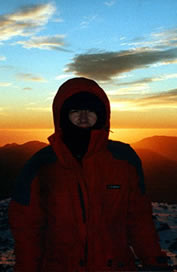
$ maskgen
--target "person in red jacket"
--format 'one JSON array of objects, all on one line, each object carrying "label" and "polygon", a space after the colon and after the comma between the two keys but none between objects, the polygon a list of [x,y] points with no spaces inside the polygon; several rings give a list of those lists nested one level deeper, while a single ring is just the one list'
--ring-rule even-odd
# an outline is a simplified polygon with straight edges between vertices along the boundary
[{"label": "person in red jacket", "polygon": [[118,142],[113,142],[108,140],[110,124],[110,103],[104,91],[95,81],[85,78],[74,78],[65,82],[59,89],[54,99],[53,106],[53,111],[55,131],[49,138],[50,145],[37,153],[27,163],[22,171],[9,207],[9,220],[14,238],[16,259],[15,272],[75,272],[132,271],[137,271],[136,258],[138,257],[145,271],[168,270],[166,255],[160,247],[158,238],[152,218],[152,210],[150,201],[146,194],[142,183],[143,175],[140,161],[136,154],[128,145]]}]

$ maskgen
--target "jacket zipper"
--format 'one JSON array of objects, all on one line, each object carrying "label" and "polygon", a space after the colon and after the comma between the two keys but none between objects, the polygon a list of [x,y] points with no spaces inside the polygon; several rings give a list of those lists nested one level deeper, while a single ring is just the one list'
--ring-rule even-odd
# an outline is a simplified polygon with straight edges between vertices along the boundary
[{"label": "jacket zipper", "polygon": [[86,213],[84,201],[83,194],[80,184],[78,182],[78,190],[80,201],[82,212],[83,223],[86,223]]},{"label": "jacket zipper", "polygon": [[[81,206],[82,212],[83,223],[86,224],[86,211],[85,207],[83,193],[80,185],[78,182],[78,190],[80,202]],[[84,253],[84,261],[83,265],[86,265],[88,257],[88,243],[87,238],[85,242]]]}]

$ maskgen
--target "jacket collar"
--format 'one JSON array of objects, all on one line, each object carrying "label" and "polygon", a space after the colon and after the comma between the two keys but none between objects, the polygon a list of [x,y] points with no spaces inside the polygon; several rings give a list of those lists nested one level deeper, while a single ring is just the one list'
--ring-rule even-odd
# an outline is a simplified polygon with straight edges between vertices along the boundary
[{"label": "jacket collar", "polygon": [[[62,140],[61,130],[59,130],[49,137],[48,139],[53,149],[56,154],[58,159],[63,166],[67,168],[71,168],[75,167],[78,163],[76,159],[77,158],[74,158],[72,154],[68,148],[64,143]],[[108,138],[108,136],[109,132],[103,129],[99,129],[101,130],[92,130],[91,135],[87,153],[85,155],[82,160],[85,161],[89,158],[93,156],[97,153],[107,148]]]}]

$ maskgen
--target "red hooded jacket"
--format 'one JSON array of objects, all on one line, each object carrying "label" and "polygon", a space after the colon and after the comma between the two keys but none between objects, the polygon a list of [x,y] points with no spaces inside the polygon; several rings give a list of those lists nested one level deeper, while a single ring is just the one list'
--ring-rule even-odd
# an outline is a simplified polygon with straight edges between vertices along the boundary
[{"label": "red hooded jacket", "polygon": [[[136,169],[128,161],[115,158],[107,147],[110,116],[110,106],[106,94],[94,81],[83,78],[76,78],[67,81],[60,88],[54,100],[53,108],[55,132],[49,139],[51,147],[56,156],[55,160],[41,166],[31,181],[30,185],[23,182],[24,191],[18,188],[22,199],[26,191],[29,197],[28,203],[23,203],[14,198],[11,202],[9,209],[9,220],[15,241],[15,249],[16,259],[15,272],[72,272],[87,271],[91,272],[102,271],[136,271],[134,252],[145,265],[159,265],[160,259],[164,255],[161,251],[152,218],[151,204],[146,195],[140,188]],[[59,120],[61,107],[66,99],[72,95],[82,91],[90,92],[98,96],[105,105],[107,113],[106,126],[102,129],[92,131],[88,150],[83,159],[81,164],[76,160],[62,140],[62,133]]]}]

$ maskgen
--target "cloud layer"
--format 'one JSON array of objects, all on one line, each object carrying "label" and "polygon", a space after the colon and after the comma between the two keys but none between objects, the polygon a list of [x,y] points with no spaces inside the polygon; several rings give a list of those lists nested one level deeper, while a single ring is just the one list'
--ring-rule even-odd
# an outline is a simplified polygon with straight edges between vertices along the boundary
[{"label": "cloud layer", "polygon": [[131,41],[128,41],[124,40],[122,44],[123,45],[127,45],[135,48],[142,47],[146,47],[160,49],[175,47],[177,46],[177,28],[173,28],[171,29],[167,29],[160,32],[154,32],[149,35],[150,36],[138,37],[136,38]]},{"label": "cloud layer", "polygon": [[66,51],[68,50],[64,49],[65,44],[64,37],[66,36],[62,35],[57,35],[53,36],[44,36],[32,37],[30,40],[26,41],[20,41],[16,43],[23,45],[24,48],[28,48],[28,49],[32,48],[36,48],[46,50],[59,50]]},{"label": "cloud layer", "polygon": [[153,105],[157,106],[166,107],[177,108],[177,89],[173,89],[165,92],[160,92],[160,93],[149,96],[148,96],[137,101],[140,106],[149,106],[150,104],[151,108]]},{"label": "cloud layer", "polygon": [[5,61],[6,59],[6,57],[4,56],[0,56],[0,61]]},{"label": "cloud layer", "polygon": [[[66,46],[65,39],[65,35],[61,35],[57,34],[52,36],[35,36],[39,31],[43,29],[54,14],[56,9],[53,3],[49,3],[47,4],[33,5],[29,5],[24,7],[13,13],[2,15],[0,17],[0,41],[1,43],[7,40],[11,40],[13,38],[17,37],[23,38],[23,40],[19,40],[12,43],[14,45],[19,44],[28,49],[31,48],[36,48],[44,50],[58,50],[62,51],[71,52],[64,47]],[[62,20],[58,18],[55,22],[61,22]],[[24,38],[31,37],[29,40],[24,40]],[[0,55],[0,61],[3,60]]]},{"label": "cloud layer", "polygon": [[39,82],[44,83],[48,81],[43,78],[44,77],[33,75],[35,74],[27,73],[18,73],[16,76],[17,78],[24,81]]},{"label": "cloud layer", "polygon": [[66,71],[68,72],[72,72],[79,76],[84,76],[104,81],[110,80],[114,77],[119,75],[122,73],[129,72],[133,70],[142,68],[146,68],[153,64],[160,63],[172,63],[177,62],[177,48],[173,48],[164,50],[142,48],[135,50],[129,50],[117,52],[108,52],[88,54],[81,54],[74,57],[72,62],[68,64]]},{"label": "cloud layer", "polygon": [[105,1],[104,3],[105,5],[110,7],[114,5],[116,2],[115,0],[108,0],[110,1]]},{"label": "cloud layer", "polygon": [[122,94],[123,95],[117,95],[115,98],[111,99],[112,103],[111,102],[112,110],[115,111],[123,111],[130,112],[134,111],[138,112],[140,111],[145,112],[143,111],[150,110],[167,109],[173,110],[173,109],[177,110],[177,89],[173,89],[163,92],[159,92],[155,94],[147,95],[139,97],[134,97],[134,99],[131,99],[131,97],[126,97]]},{"label": "cloud layer", "polygon": [[162,74],[161,76],[153,77],[148,77],[144,78],[134,81],[119,83],[118,82],[117,86],[144,86],[144,84],[149,84],[149,83],[161,81],[171,79],[177,79],[177,73],[174,73],[170,74],[164,74],[166,75]]},{"label": "cloud layer", "polygon": [[35,33],[43,26],[46,24],[51,17],[55,11],[55,8],[53,4],[49,3],[48,4],[32,5],[26,6],[13,13],[2,15],[0,17],[0,41],[5,41],[17,36],[28,36]]},{"label": "cloud layer", "polygon": [[6,82],[0,82],[0,87],[8,87],[12,85],[12,83]]}]

